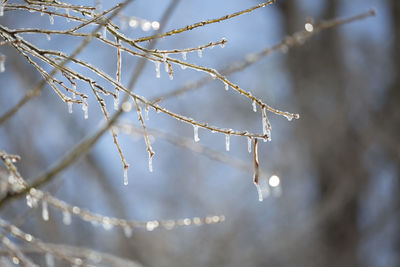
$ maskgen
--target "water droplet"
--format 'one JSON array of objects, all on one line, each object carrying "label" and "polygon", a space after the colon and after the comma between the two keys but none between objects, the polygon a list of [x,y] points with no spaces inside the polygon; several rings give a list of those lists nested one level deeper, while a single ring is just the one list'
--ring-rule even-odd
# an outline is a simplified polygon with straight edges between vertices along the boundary
[{"label": "water droplet", "polygon": [[187,60],[187,52],[183,52],[181,53],[183,60]]},{"label": "water droplet", "polygon": [[257,112],[257,105],[256,101],[253,100],[252,103],[253,111],[256,112]]},{"label": "water droplet", "polygon": [[314,29],[313,25],[310,23],[306,23],[305,26],[305,30],[308,32],[312,32]]},{"label": "water droplet", "polygon": [[288,115],[284,115],[288,121],[292,121],[293,117]]},{"label": "water droplet", "polygon": [[216,79],[216,77],[217,77],[215,73],[211,72],[209,73],[212,78],[212,79]]},{"label": "water droplet", "polygon": [[138,26],[138,21],[137,20],[132,18],[131,20],[130,18],[129,25],[130,27],[135,28]]},{"label": "water droplet", "polygon": [[269,179],[269,185],[272,187],[278,187],[280,184],[280,178],[276,175],[272,175]]},{"label": "water droplet", "polygon": [[158,227],[159,226],[159,222],[157,221],[150,221],[146,223],[146,230],[148,231],[152,231]]},{"label": "water droplet", "polygon": [[198,49],[200,50],[197,50],[199,58],[202,58],[203,54],[202,56],[202,49]]},{"label": "water droplet", "polygon": [[123,171],[123,175],[124,179],[123,181],[124,185],[128,185],[128,168],[129,167],[125,166]]},{"label": "water droplet", "polygon": [[72,220],[71,217],[71,215],[69,211],[68,210],[64,210],[62,214],[62,220],[65,225],[70,225]]},{"label": "water droplet", "polygon": [[229,151],[230,149],[230,136],[231,135],[227,134],[225,136],[225,142],[226,140],[225,145],[226,151]]},{"label": "water droplet", "polygon": [[116,96],[114,98],[114,110],[118,110],[119,108],[119,92],[121,91],[117,90],[116,91]]},{"label": "water droplet", "polygon": [[143,31],[149,31],[152,27],[152,25],[150,21],[145,21],[145,22],[141,24],[141,27]]},{"label": "water droplet", "polygon": [[125,225],[123,228],[124,233],[127,238],[130,238],[132,235],[132,227],[128,225]]},{"label": "water droplet", "polygon": [[88,119],[88,106],[87,99],[85,98],[83,98],[82,109],[84,112],[84,118],[87,119]]},{"label": "water droplet", "polygon": [[154,62],[155,64],[156,78],[160,78],[160,66],[161,62],[157,61]]},{"label": "water droplet", "polygon": [[160,23],[157,21],[153,21],[151,24],[151,25],[153,29],[154,30],[158,30],[160,27]]},{"label": "water droplet", "polygon": [[248,144],[248,153],[252,153],[251,152],[252,138],[250,137],[247,138]]},{"label": "water droplet", "polygon": [[183,70],[187,68],[187,66],[186,65],[180,64],[181,69]]},{"label": "water droplet", "polygon": [[54,23],[54,17],[51,13],[49,16],[50,24],[53,25]]},{"label": "water droplet", "polygon": [[47,201],[43,200],[42,203],[42,218],[44,221],[48,221],[49,219],[48,205]]},{"label": "water droplet", "polygon": [[112,229],[114,225],[111,222],[110,218],[108,217],[104,217],[102,221],[102,225],[105,230],[110,230]]},{"label": "water droplet", "polygon": [[149,172],[153,172],[153,167],[152,160],[153,156],[149,153],[148,165],[149,171]]},{"label": "water droplet", "polygon": [[194,131],[194,140],[195,142],[199,142],[200,140],[198,134],[198,129],[199,129],[198,125],[193,125]]},{"label": "water droplet", "polygon": [[229,89],[229,84],[228,83],[224,83],[225,87],[225,90],[228,91]]}]

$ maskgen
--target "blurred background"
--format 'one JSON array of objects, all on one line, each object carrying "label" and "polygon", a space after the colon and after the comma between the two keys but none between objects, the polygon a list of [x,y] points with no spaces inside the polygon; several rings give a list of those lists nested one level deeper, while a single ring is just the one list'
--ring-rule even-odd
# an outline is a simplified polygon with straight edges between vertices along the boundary
[{"label": "blurred background", "polygon": [[[41,209],[29,209],[24,199],[13,201],[0,210],[1,217],[46,242],[93,249],[135,262],[144,266],[400,266],[399,166],[400,158],[399,134],[400,128],[400,2],[396,0],[358,0],[350,1],[328,0],[280,0],[275,4],[233,19],[161,39],[155,47],[163,49],[196,47],[225,37],[228,41],[225,48],[204,49],[201,59],[196,52],[187,54],[187,62],[220,69],[278,43],[287,36],[302,29],[311,18],[315,21],[355,15],[375,8],[377,16],[321,32],[303,45],[290,49],[285,53],[278,51],[228,78],[270,105],[279,109],[300,114],[300,119],[291,121],[273,114],[268,116],[272,125],[272,141],[259,145],[260,166],[267,176],[275,174],[281,178],[281,196],[271,196],[260,203],[253,183],[252,156],[247,151],[247,138],[234,136],[230,137],[230,152],[225,152],[225,136],[200,129],[198,144],[225,155],[228,163],[219,161],[181,146],[185,142],[193,145],[193,127],[151,110],[146,126],[177,137],[175,144],[157,132],[152,134],[154,152],[153,172],[148,172],[148,156],[142,135],[119,134],[120,143],[129,164],[129,186],[123,186],[123,166],[110,134],[104,135],[91,152],[61,174],[44,188],[66,202],[104,215],[134,220],[174,219],[212,214],[224,214],[227,220],[220,224],[151,231],[134,230],[132,237],[127,238],[121,229],[104,230],[73,216],[71,225],[63,225],[60,211],[50,208],[50,221],[42,221]],[[23,157],[17,165],[22,176],[29,181],[46,170],[83,138],[97,130],[105,120],[93,96],[89,100],[89,119],[85,120],[80,106],[74,104],[72,114],[50,87],[46,85],[41,96],[32,100],[0,128],[0,149]],[[222,82],[215,80],[198,89],[166,100],[159,104],[173,111],[219,127],[261,133],[261,111],[253,112],[250,101],[233,90],[225,91]],[[2,45],[0,52],[7,56],[4,73],[0,73],[0,116],[9,109],[42,78],[12,46]],[[179,1],[164,29],[169,30],[211,18],[215,18],[257,5],[259,1],[205,1]],[[148,98],[165,94],[208,75],[174,66],[174,80],[170,80],[162,65],[160,80],[155,77],[154,63],[149,62],[134,88],[135,92]],[[34,27],[56,29],[67,29],[77,24],[55,16],[54,26],[45,14],[6,10],[0,24],[9,28]],[[116,50],[94,40],[78,57],[87,60],[114,77],[116,65]],[[159,21],[169,2],[136,0],[121,13],[153,21]],[[50,41],[42,33],[23,36],[39,47],[71,53],[81,41],[79,37],[52,36]],[[127,84],[139,60],[123,52],[122,83]],[[117,18],[113,21],[122,27],[122,32],[131,38],[151,35],[140,27],[123,27],[124,20]],[[135,110],[122,116],[121,122],[140,127]],[[103,9],[111,8],[116,2],[102,1]],[[89,92],[88,86],[78,83],[78,91]],[[113,101],[111,97],[105,101],[111,113]],[[35,260],[45,267],[43,258],[36,254]]]}]

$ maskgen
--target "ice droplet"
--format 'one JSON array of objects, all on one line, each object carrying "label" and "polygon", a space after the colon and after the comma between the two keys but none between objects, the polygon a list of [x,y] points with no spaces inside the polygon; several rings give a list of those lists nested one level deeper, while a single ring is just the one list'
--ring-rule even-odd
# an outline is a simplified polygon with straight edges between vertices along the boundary
[{"label": "ice droplet", "polygon": [[110,218],[108,217],[104,217],[102,221],[102,225],[105,230],[110,230],[112,229],[114,225],[111,222]]},{"label": "ice droplet", "polygon": [[151,156],[149,152],[148,166],[149,170],[149,172],[153,172],[152,156],[152,154]]},{"label": "ice droplet", "polygon": [[228,91],[229,89],[229,84],[228,83],[224,83],[225,87],[225,90]]},{"label": "ice droplet", "polygon": [[73,102],[68,101],[67,103],[68,107],[68,112],[71,114],[73,111],[72,106]]},{"label": "ice droplet", "polygon": [[193,125],[194,131],[194,140],[195,142],[199,142],[200,140],[198,134],[198,127],[199,129],[198,125]]},{"label": "ice droplet", "polygon": [[124,185],[128,185],[128,168],[129,167],[125,166],[123,172],[124,179],[123,181]]},{"label": "ice droplet", "polygon": [[119,92],[121,91],[117,90],[116,91],[116,97],[114,97],[114,110],[118,110],[119,108]]},{"label": "ice droplet", "polygon": [[248,153],[252,153],[251,152],[252,138],[250,137],[248,137],[247,141],[248,141],[247,145],[248,143]]},{"label": "ice droplet", "polygon": [[183,70],[187,68],[187,66],[186,65],[180,64],[181,69]]},{"label": "ice droplet", "polygon": [[187,60],[187,52],[183,52],[181,53],[183,60]]},{"label": "ice droplet", "polygon": [[65,225],[70,225],[72,220],[71,219],[71,215],[69,211],[68,210],[64,210],[62,214],[62,220]]},{"label": "ice droplet", "polygon": [[51,13],[49,16],[50,24],[53,25],[54,23],[54,17]]},{"label": "ice droplet", "polygon": [[257,108],[256,101],[253,100],[252,103],[253,111],[256,112],[257,112]]},{"label": "ice droplet", "polygon": [[50,34],[46,34],[48,35],[46,36],[48,41],[52,40],[51,39],[51,35]]},{"label": "ice droplet", "polygon": [[85,98],[83,98],[82,109],[84,112],[84,118],[87,119],[88,119],[88,106],[87,99]]},{"label": "ice droplet", "polygon": [[42,217],[44,221],[48,221],[49,219],[48,205],[47,201],[43,200],[42,203]]},{"label": "ice droplet", "polygon": [[124,233],[127,238],[131,237],[132,235],[132,227],[128,225],[125,225],[123,228]]},{"label": "ice droplet", "polygon": [[217,75],[215,73],[211,72],[210,73],[210,77],[211,75],[212,79],[216,79]]},{"label": "ice droplet", "polygon": [[55,265],[55,263],[53,255],[51,253],[47,252],[46,254],[45,252],[45,262],[47,266],[48,267],[54,267]]},{"label": "ice droplet", "polygon": [[197,50],[199,58],[202,58],[203,54],[202,56],[202,49],[198,49],[200,50]]},{"label": "ice droplet", "polygon": [[307,22],[305,25],[305,30],[308,32],[312,32],[314,29],[313,25],[311,23]]},{"label": "ice droplet", "polygon": [[223,39],[222,37],[222,43],[220,44],[221,48],[224,48],[227,41],[228,40],[224,37]]},{"label": "ice droplet", "polygon": [[157,61],[154,62],[155,64],[156,78],[160,78],[160,66],[161,62]]},{"label": "ice droplet", "polygon": [[227,134],[225,136],[225,142],[226,140],[225,145],[226,151],[229,151],[230,149],[230,136],[231,135]]}]

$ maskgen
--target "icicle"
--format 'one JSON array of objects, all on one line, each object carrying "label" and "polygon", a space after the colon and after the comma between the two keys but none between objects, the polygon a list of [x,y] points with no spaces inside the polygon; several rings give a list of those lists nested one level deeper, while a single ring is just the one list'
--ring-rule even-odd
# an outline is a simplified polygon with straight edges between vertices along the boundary
[{"label": "icicle", "polygon": [[116,91],[116,97],[114,97],[114,110],[118,110],[119,108],[119,92],[121,91],[117,90]]},{"label": "icicle", "polygon": [[45,262],[47,266],[48,267],[54,267],[55,265],[55,263],[53,255],[51,253],[47,252],[46,254],[45,252]]},{"label": "icicle", "polygon": [[42,203],[42,217],[44,221],[48,221],[49,220],[49,216],[48,207],[47,201],[43,200]]},{"label": "icicle", "polygon": [[124,170],[123,177],[124,175],[124,179],[123,181],[124,185],[128,185],[128,168],[129,167],[125,166],[123,172]]},{"label": "icicle", "polygon": [[4,5],[2,1],[0,4],[0,16],[3,16],[4,14]]},{"label": "icicle", "polygon": [[160,78],[160,66],[161,62],[157,61],[154,62],[155,64],[156,78]]},{"label": "icicle", "polygon": [[0,73],[5,72],[5,60],[1,60],[0,58]]},{"label": "icicle", "polygon": [[249,136],[247,142],[248,140],[248,153],[251,153],[251,150],[252,138],[250,137]]},{"label": "icicle", "polygon": [[260,177],[258,184],[256,184],[256,186],[258,194],[259,201],[261,202],[268,197],[270,193],[270,189],[266,177],[262,177],[264,176]]},{"label": "icicle", "polygon": [[225,137],[225,141],[226,141],[225,145],[226,151],[229,151],[230,149],[230,134],[226,134]]},{"label": "icicle", "polygon": [[84,112],[84,118],[87,119],[88,119],[88,106],[87,99],[85,98],[83,98],[82,109]]},{"label": "icicle", "polygon": [[103,29],[103,34],[102,35],[105,40],[107,37],[107,28],[105,25]]},{"label": "icicle", "polygon": [[67,103],[68,107],[68,112],[71,114],[73,111],[72,106],[73,102],[68,101]]},{"label": "icicle", "polygon": [[255,100],[253,100],[252,103],[253,111],[256,112],[257,112],[257,104]]},{"label": "icicle", "polygon": [[49,16],[50,24],[53,25],[54,23],[54,17],[51,13]]},{"label": "icicle", "polygon": [[66,8],[65,11],[67,16],[66,21],[69,22],[70,22],[70,19],[68,18],[69,16],[69,8]]},{"label": "icicle", "polygon": [[202,58],[202,49],[198,49],[200,50],[197,50],[199,58]]},{"label": "icicle", "polygon": [[152,155],[149,153],[148,166],[150,172],[153,172]]},{"label": "icicle", "polygon": [[162,57],[164,58],[162,59],[164,63],[165,62],[167,61],[168,54],[167,53],[163,53]]},{"label": "icicle", "polygon": [[194,131],[194,140],[195,142],[199,142],[200,140],[198,134],[198,127],[199,129],[198,125],[193,125]]},{"label": "icicle", "polygon": [[149,119],[149,109],[148,105],[146,105],[145,110],[145,120],[148,121]]},{"label": "icicle", "polygon": [[228,83],[224,83],[225,87],[225,90],[228,91],[229,89],[229,84]]},{"label": "icicle", "polygon": [[124,233],[127,238],[130,238],[132,235],[132,227],[128,226],[130,225],[125,225],[123,228]]},{"label": "icicle", "polygon": [[183,60],[187,60],[187,52],[183,52],[181,53]]},{"label": "icicle", "polygon": [[51,35],[50,34],[46,34],[48,35],[46,36],[48,41],[52,40],[51,39]]},{"label": "icicle", "polygon": [[164,62],[164,66],[165,72],[169,73],[167,72],[169,72],[169,67],[167,61]]},{"label": "icicle", "polygon": [[268,136],[266,140],[266,138],[264,138],[264,142],[269,141],[271,141],[271,126],[267,117],[265,108],[263,108],[262,111],[262,121],[263,135],[267,135]]},{"label": "icicle", "polygon": [[41,12],[42,10],[41,15],[42,17],[44,14],[45,7],[42,5],[41,8]]},{"label": "icicle", "polygon": [[169,79],[172,80],[173,80],[173,73],[171,72],[169,72]]},{"label": "icicle", "polygon": [[63,215],[62,218],[63,216],[62,220],[65,225],[70,225],[71,223],[71,215],[69,211],[68,210],[64,210],[62,214]]}]

